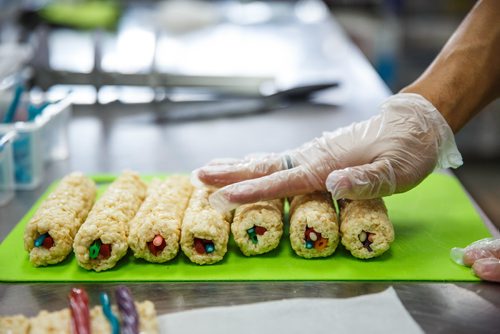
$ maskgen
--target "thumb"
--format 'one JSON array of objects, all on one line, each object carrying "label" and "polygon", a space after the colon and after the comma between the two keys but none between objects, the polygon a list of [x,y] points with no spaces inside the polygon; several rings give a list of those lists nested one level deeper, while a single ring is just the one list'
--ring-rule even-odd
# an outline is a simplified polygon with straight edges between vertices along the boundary
[{"label": "thumb", "polygon": [[339,199],[343,198],[352,199],[368,199],[386,196],[393,194],[396,189],[396,179],[393,167],[388,160],[378,160],[372,163],[333,171],[329,175],[326,181],[326,187],[334,199]]},{"label": "thumb", "polygon": [[319,184],[310,173],[307,173],[304,167],[300,166],[287,170],[279,171],[267,176],[232,184],[219,189],[210,196],[209,200],[212,207],[221,212],[228,212],[245,203],[251,203],[263,200],[268,200],[298,195],[312,192],[318,189]]},{"label": "thumb", "polygon": [[500,259],[496,258],[484,258],[478,260],[474,262],[472,268],[476,275],[482,279],[487,281],[500,282]]},{"label": "thumb", "polygon": [[469,267],[480,259],[485,258],[500,258],[500,239],[485,238],[477,241],[471,244],[465,248],[463,256],[463,263]]}]

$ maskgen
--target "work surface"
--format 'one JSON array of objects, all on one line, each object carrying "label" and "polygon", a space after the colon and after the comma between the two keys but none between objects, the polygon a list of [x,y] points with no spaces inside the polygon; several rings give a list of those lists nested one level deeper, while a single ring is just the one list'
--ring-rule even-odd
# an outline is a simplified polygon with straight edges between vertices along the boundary
[{"label": "work surface", "polygon": [[[150,263],[133,257],[130,251],[113,269],[102,272],[88,271],[79,267],[73,254],[57,265],[36,268],[30,264],[28,253],[23,250],[23,231],[34,211],[53,188],[47,191],[0,246],[0,281],[23,282],[42,282],[155,281],[261,281],[297,280],[370,281],[376,280],[447,281],[476,281],[477,279],[468,268],[459,266],[450,260],[449,252],[452,247],[467,245],[476,240],[491,236],[457,180],[451,176],[442,174],[432,174],[417,188],[405,193],[386,198],[386,203],[395,231],[395,240],[390,250],[380,257],[369,260],[360,260],[352,257],[341,244],[333,256],[320,259],[304,259],[294,255],[289,242],[287,228],[278,248],[264,255],[249,257],[243,256],[231,238],[225,258],[217,264],[201,266],[192,263],[181,253],[174,260],[161,264]],[[95,177],[97,183],[110,182],[113,178]],[[100,192],[104,191],[106,186],[100,185]]]},{"label": "work surface", "polygon": [[[52,164],[47,167],[43,186],[32,192],[17,192],[15,199],[8,205],[0,209],[0,240],[4,240],[41,195],[50,183],[73,170],[80,170],[88,174],[120,172],[123,168],[132,168],[143,174],[163,172],[186,172],[198,167],[211,159],[223,157],[240,157],[253,152],[271,151],[278,152],[295,147],[325,131],[367,118],[377,112],[377,105],[385,99],[390,92],[360,53],[342,34],[337,26],[324,23],[315,32],[311,24],[309,44],[302,50],[314,50],[303,54],[308,63],[314,63],[326,45],[335,59],[324,59],[318,63],[324,68],[329,63],[343,71],[341,88],[331,91],[330,105],[296,104],[284,109],[245,117],[179,122],[160,121],[157,114],[166,112],[153,105],[135,106],[91,106],[76,109],[69,129],[71,152],[69,160]],[[201,307],[242,304],[254,302],[299,297],[348,297],[381,291],[392,285],[408,311],[426,332],[484,332],[495,332],[500,326],[500,285],[485,282],[459,283],[427,282],[309,281],[287,282],[172,282],[126,283],[138,300],[151,298],[160,314]],[[92,300],[97,300],[100,291],[112,291],[116,284],[73,283],[1,283],[0,288],[0,314],[17,314],[35,315],[42,308],[57,310],[67,306],[67,293],[74,285],[85,286]],[[454,267],[469,275],[468,268]],[[423,241],[421,252],[428,252]],[[435,259],[422,257],[423,262]],[[447,203],[443,203],[443,211],[447,210]]]}]

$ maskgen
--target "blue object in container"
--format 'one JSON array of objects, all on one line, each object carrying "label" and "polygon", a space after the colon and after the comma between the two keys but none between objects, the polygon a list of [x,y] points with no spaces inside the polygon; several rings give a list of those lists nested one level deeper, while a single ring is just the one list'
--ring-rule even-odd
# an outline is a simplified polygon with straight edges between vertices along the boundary
[{"label": "blue object in container", "polygon": [[13,131],[10,131],[4,134],[0,134],[0,206],[6,204],[13,197],[14,193],[13,191],[14,187],[13,159],[12,154],[12,143],[17,134]]},{"label": "blue object in container", "polygon": [[6,123],[12,123],[14,120],[15,114],[19,105],[20,100],[22,95],[24,91],[24,86],[22,85],[18,85],[15,90],[13,99],[5,115],[4,116],[3,122]]},{"label": "blue object in container", "polygon": [[46,107],[52,103],[49,102],[44,102],[38,106],[31,104],[28,106],[28,121],[33,121],[37,116],[41,114]]},{"label": "blue object in container", "polygon": [[32,173],[33,161],[33,155],[31,151],[31,136],[27,133],[19,133],[17,140],[13,144],[14,159],[15,169],[15,178],[17,183],[22,184],[27,184],[33,181],[33,177]]}]

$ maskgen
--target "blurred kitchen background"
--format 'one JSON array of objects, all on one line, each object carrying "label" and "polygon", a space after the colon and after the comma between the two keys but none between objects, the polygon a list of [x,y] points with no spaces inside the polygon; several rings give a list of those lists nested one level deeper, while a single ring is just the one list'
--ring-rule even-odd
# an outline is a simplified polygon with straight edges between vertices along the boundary
[{"label": "blurred kitchen background", "polygon": [[[341,72],[334,64],[322,63],[308,64],[295,53],[293,39],[307,41],[307,23],[321,21],[327,16],[332,17],[361,51],[392,92],[396,92],[415,79],[429,64],[475,2],[464,0],[425,0],[421,1],[389,0],[364,0],[232,1],[172,0],[162,1],[0,0],[0,98],[11,99],[20,83],[28,90],[32,99],[59,101],[70,94],[74,118],[87,113],[96,114],[106,111],[109,106],[122,106],[125,113],[129,105],[156,105],[158,119],[167,122],[211,117],[230,116],[238,111],[231,108],[202,113],[195,110],[165,112],[165,105],[181,104],[185,100],[213,100],[223,96],[255,96],[263,93],[267,96],[281,90],[308,83],[308,76],[323,73],[330,78]],[[466,164],[455,172],[472,196],[495,224],[500,227],[500,100],[489,106],[457,135],[458,144]],[[285,24],[292,16],[304,24],[305,30],[296,30]],[[288,75],[292,67],[302,71],[301,79]],[[272,21],[279,32],[266,30],[267,23]],[[266,82],[274,76],[277,84],[266,86]],[[330,52],[335,60],[335,47]],[[256,28],[249,33],[248,26]],[[289,43],[282,39],[287,36]]]}]

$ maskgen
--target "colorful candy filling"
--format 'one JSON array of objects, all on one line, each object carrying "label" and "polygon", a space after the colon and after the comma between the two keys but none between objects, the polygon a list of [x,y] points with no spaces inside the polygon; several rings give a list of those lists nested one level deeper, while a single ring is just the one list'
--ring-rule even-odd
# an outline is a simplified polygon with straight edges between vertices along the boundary
[{"label": "colorful candy filling", "polygon": [[305,235],[305,245],[307,249],[313,249],[313,248],[318,251],[320,251],[326,248],[328,244],[328,238],[323,238],[321,234],[321,233],[315,231],[314,228],[310,227],[307,226],[305,232],[304,237]]},{"label": "colorful candy filling", "polygon": [[120,324],[119,320],[113,312],[111,306],[111,305],[108,294],[104,292],[100,292],[100,300],[103,312],[107,319],[112,329],[112,334],[120,334]]},{"label": "colorful candy filling", "polygon": [[372,242],[373,243],[375,233],[369,233],[371,232],[362,231],[358,236],[359,239],[365,248],[369,251],[373,251],[371,247]]},{"label": "colorful candy filling", "polygon": [[34,243],[35,247],[42,247],[46,249],[49,249],[54,246],[54,241],[52,237],[51,237],[49,233],[45,233],[40,235],[36,238],[36,239]]},{"label": "colorful candy filling", "polygon": [[101,260],[104,259],[108,259],[111,255],[111,244],[103,244],[100,239],[96,240],[95,240],[89,248],[89,257],[92,259],[97,259]]},{"label": "colorful candy filling", "polygon": [[79,334],[86,334],[90,333],[90,320],[89,303],[89,299],[87,294],[84,289],[73,288],[68,296],[71,316],[71,321],[72,333]]},{"label": "colorful candy filling", "polygon": [[163,250],[166,246],[166,242],[164,238],[160,235],[156,235],[153,239],[152,241],[146,243],[151,253],[155,256],[156,256],[163,251]]},{"label": "colorful candy filling", "polygon": [[247,230],[248,237],[249,237],[252,242],[252,243],[257,244],[258,242],[257,234],[258,235],[264,235],[264,233],[268,230],[264,227],[260,226],[255,226],[254,224],[254,226]]},{"label": "colorful candy filling", "polygon": [[215,251],[215,247],[213,241],[205,239],[195,238],[194,239],[194,246],[197,253],[201,255],[204,254],[209,254],[214,252]]},{"label": "colorful candy filling", "polygon": [[121,325],[122,333],[133,334],[139,334],[139,316],[136,308],[134,302],[132,295],[129,289],[125,286],[121,286],[116,289],[115,295],[121,317]]}]

